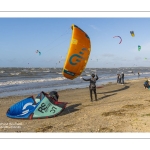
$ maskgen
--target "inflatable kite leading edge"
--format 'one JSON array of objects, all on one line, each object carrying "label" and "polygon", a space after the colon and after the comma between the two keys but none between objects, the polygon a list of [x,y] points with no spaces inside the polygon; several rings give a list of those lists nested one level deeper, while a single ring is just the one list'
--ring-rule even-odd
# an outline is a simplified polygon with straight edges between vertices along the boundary
[{"label": "inflatable kite leading edge", "polygon": [[80,75],[84,70],[88,61],[89,56],[90,54],[91,48],[91,44],[89,36],[81,29],[77,26],[73,24],[71,27],[72,29],[72,36],[70,44],[70,48],[69,48],[68,52],[64,65],[62,73],[64,77],[65,77],[72,80]]},{"label": "inflatable kite leading edge", "polygon": [[47,94],[43,92],[41,92],[35,99],[33,96],[26,98],[15,104],[11,106],[8,110],[6,114],[6,116],[10,118],[23,119],[32,119],[47,118],[54,117],[61,113],[65,108],[67,104],[68,103],[63,102],[59,102],[54,99],[54,98]]}]

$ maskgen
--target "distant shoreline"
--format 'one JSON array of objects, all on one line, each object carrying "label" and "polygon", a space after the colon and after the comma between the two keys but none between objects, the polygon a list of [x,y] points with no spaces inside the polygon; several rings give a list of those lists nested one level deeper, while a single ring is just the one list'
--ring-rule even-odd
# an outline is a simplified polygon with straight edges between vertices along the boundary
[{"label": "distant shoreline", "polygon": [[[48,92],[55,90],[55,91],[59,91],[67,89],[70,89],[85,88],[89,86],[89,83],[82,80],[78,77],[73,80],[66,79],[66,78],[62,76],[61,71],[60,69],[52,69],[54,70],[48,69],[37,69],[33,68],[25,69],[20,69],[16,68],[18,69],[0,69],[0,98],[9,96],[22,95],[26,95],[40,93],[41,91]],[[150,77],[150,69],[138,69],[140,68],[133,69],[133,74],[128,71],[132,69],[111,69],[106,68],[104,69],[96,68],[96,72],[99,78],[97,82],[97,86],[99,86],[103,84],[106,84],[110,82],[115,83],[117,82],[117,73],[121,73],[123,71],[125,75],[124,81],[125,80],[126,81],[135,79],[139,79],[138,78],[137,72],[139,71],[141,74],[140,78],[146,78]],[[93,69],[86,68],[84,72],[80,75],[86,78],[90,78]]]},{"label": "distant shoreline", "polygon": [[[89,88],[88,85],[89,84],[87,81],[87,86],[85,87],[69,88],[65,89],[57,90],[55,89],[50,91],[55,91],[60,92],[74,90],[79,89],[83,90],[81,89],[88,89]],[[12,97],[23,97],[21,96],[26,97],[33,95],[35,96],[39,94],[40,93],[34,93],[32,94],[23,94],[22,96],[20,95],[13,95],[0,97],[0,99],[2,98],[6,98],[9,97],[7,98]],[[115,84],[119,85],[119,83],[115,82],[108,82],[106,83],[96,84],[98,89],[98,87],[101,87],[111,85],[115,85]],[[145,77],[142,78],[136,79],[129,79],[125,80],[125,83],[132,82],[136,82],[134,81],[138,82],[145,79],[149,79]],[[42,90],[40,92],[44,91],[44,92],[46,91]],[[45,92],[47,93],[51,92],[49,91],[50,92]],[[121,83],[120,85],[122,85]]]}]

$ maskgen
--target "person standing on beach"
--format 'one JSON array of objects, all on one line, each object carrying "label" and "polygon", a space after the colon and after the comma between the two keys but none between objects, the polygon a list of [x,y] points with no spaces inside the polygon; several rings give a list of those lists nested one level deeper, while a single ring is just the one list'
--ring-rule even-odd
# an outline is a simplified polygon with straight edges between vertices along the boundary
[{"label": "person standing on beach", "polygon": [[97,75],[96,74],[96,78],[95,79],[95,74],[92,74],[90,79],[84,79],[82,76],[81,79],[83,79],[85,81],[90,81],[89,90],[90,90],[90,94],[91,102],[93,102],[92,93],[93,92],[94,92],[95,98],[96,102],[97,101],[97,97],[96,88],[96,80],[98,80],[99,79]]},{"label": "person standing on beach", "polygon": [[124,84],[124,73],[122,71],[121,78],[121,84]]},{"label": "person standing on beach", "polygon": [[121,75],[120,74],[116,74],[118,75],[117,78],[117,83],[121,83]]},{"label": "person standing on beach", "polygon": [[140,73],[138,71],[138,79],[140,77]]},{"label": "person standing on beach", "polygon": [[119,83],[119,74],[117,74],[117,83]]}]

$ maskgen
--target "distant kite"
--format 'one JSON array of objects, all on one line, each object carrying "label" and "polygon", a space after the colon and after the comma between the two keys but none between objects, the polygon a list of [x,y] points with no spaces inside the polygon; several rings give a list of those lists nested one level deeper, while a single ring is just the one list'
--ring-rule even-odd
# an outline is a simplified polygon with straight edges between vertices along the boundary
[{"label": "distant kite", "polygon": [[36,54],[37,52],[40,56],[41,54],[42,53],[38,50],[36,50]]},{"label": "distant kite", "polygon": [[130,31],[131,36],[134,37],[135,36],[134,31]]},{"label": "distant kite", "polygon": [[120,39],[119,45],[122,41],[122,38],[119,36],[114,36],[113,38],[119,37]]},{"label": "distant kite", "polygon": [[138,51],[142,50],[141,49],[141,46],[138,45]]}]

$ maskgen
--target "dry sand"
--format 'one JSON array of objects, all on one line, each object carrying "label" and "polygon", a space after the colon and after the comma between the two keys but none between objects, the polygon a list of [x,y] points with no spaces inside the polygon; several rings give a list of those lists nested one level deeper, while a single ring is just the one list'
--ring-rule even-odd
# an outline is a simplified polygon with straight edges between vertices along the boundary
[{"label": "dry sand", "polygon": [[12,119],[7,117],[6,113],[9,107],[15,103],[28,96],[15,96],[3,98],[0,98],[0,132],[62,132],[78,132],[82,133],[89,132],[150,132],[150,90],[144,88],[143,83],[146,79],[134,80],[126,81],[124,85],[110,83],[102,86],[104,88],[97,88],[97,93],[98,101],[90,102],[89,88],[79,89],[73,89],[69,90],[59,91],[59,101],[68,102],[66,109],[59,115],[53,118],[43,119],[24,120],[20,119]]}]

